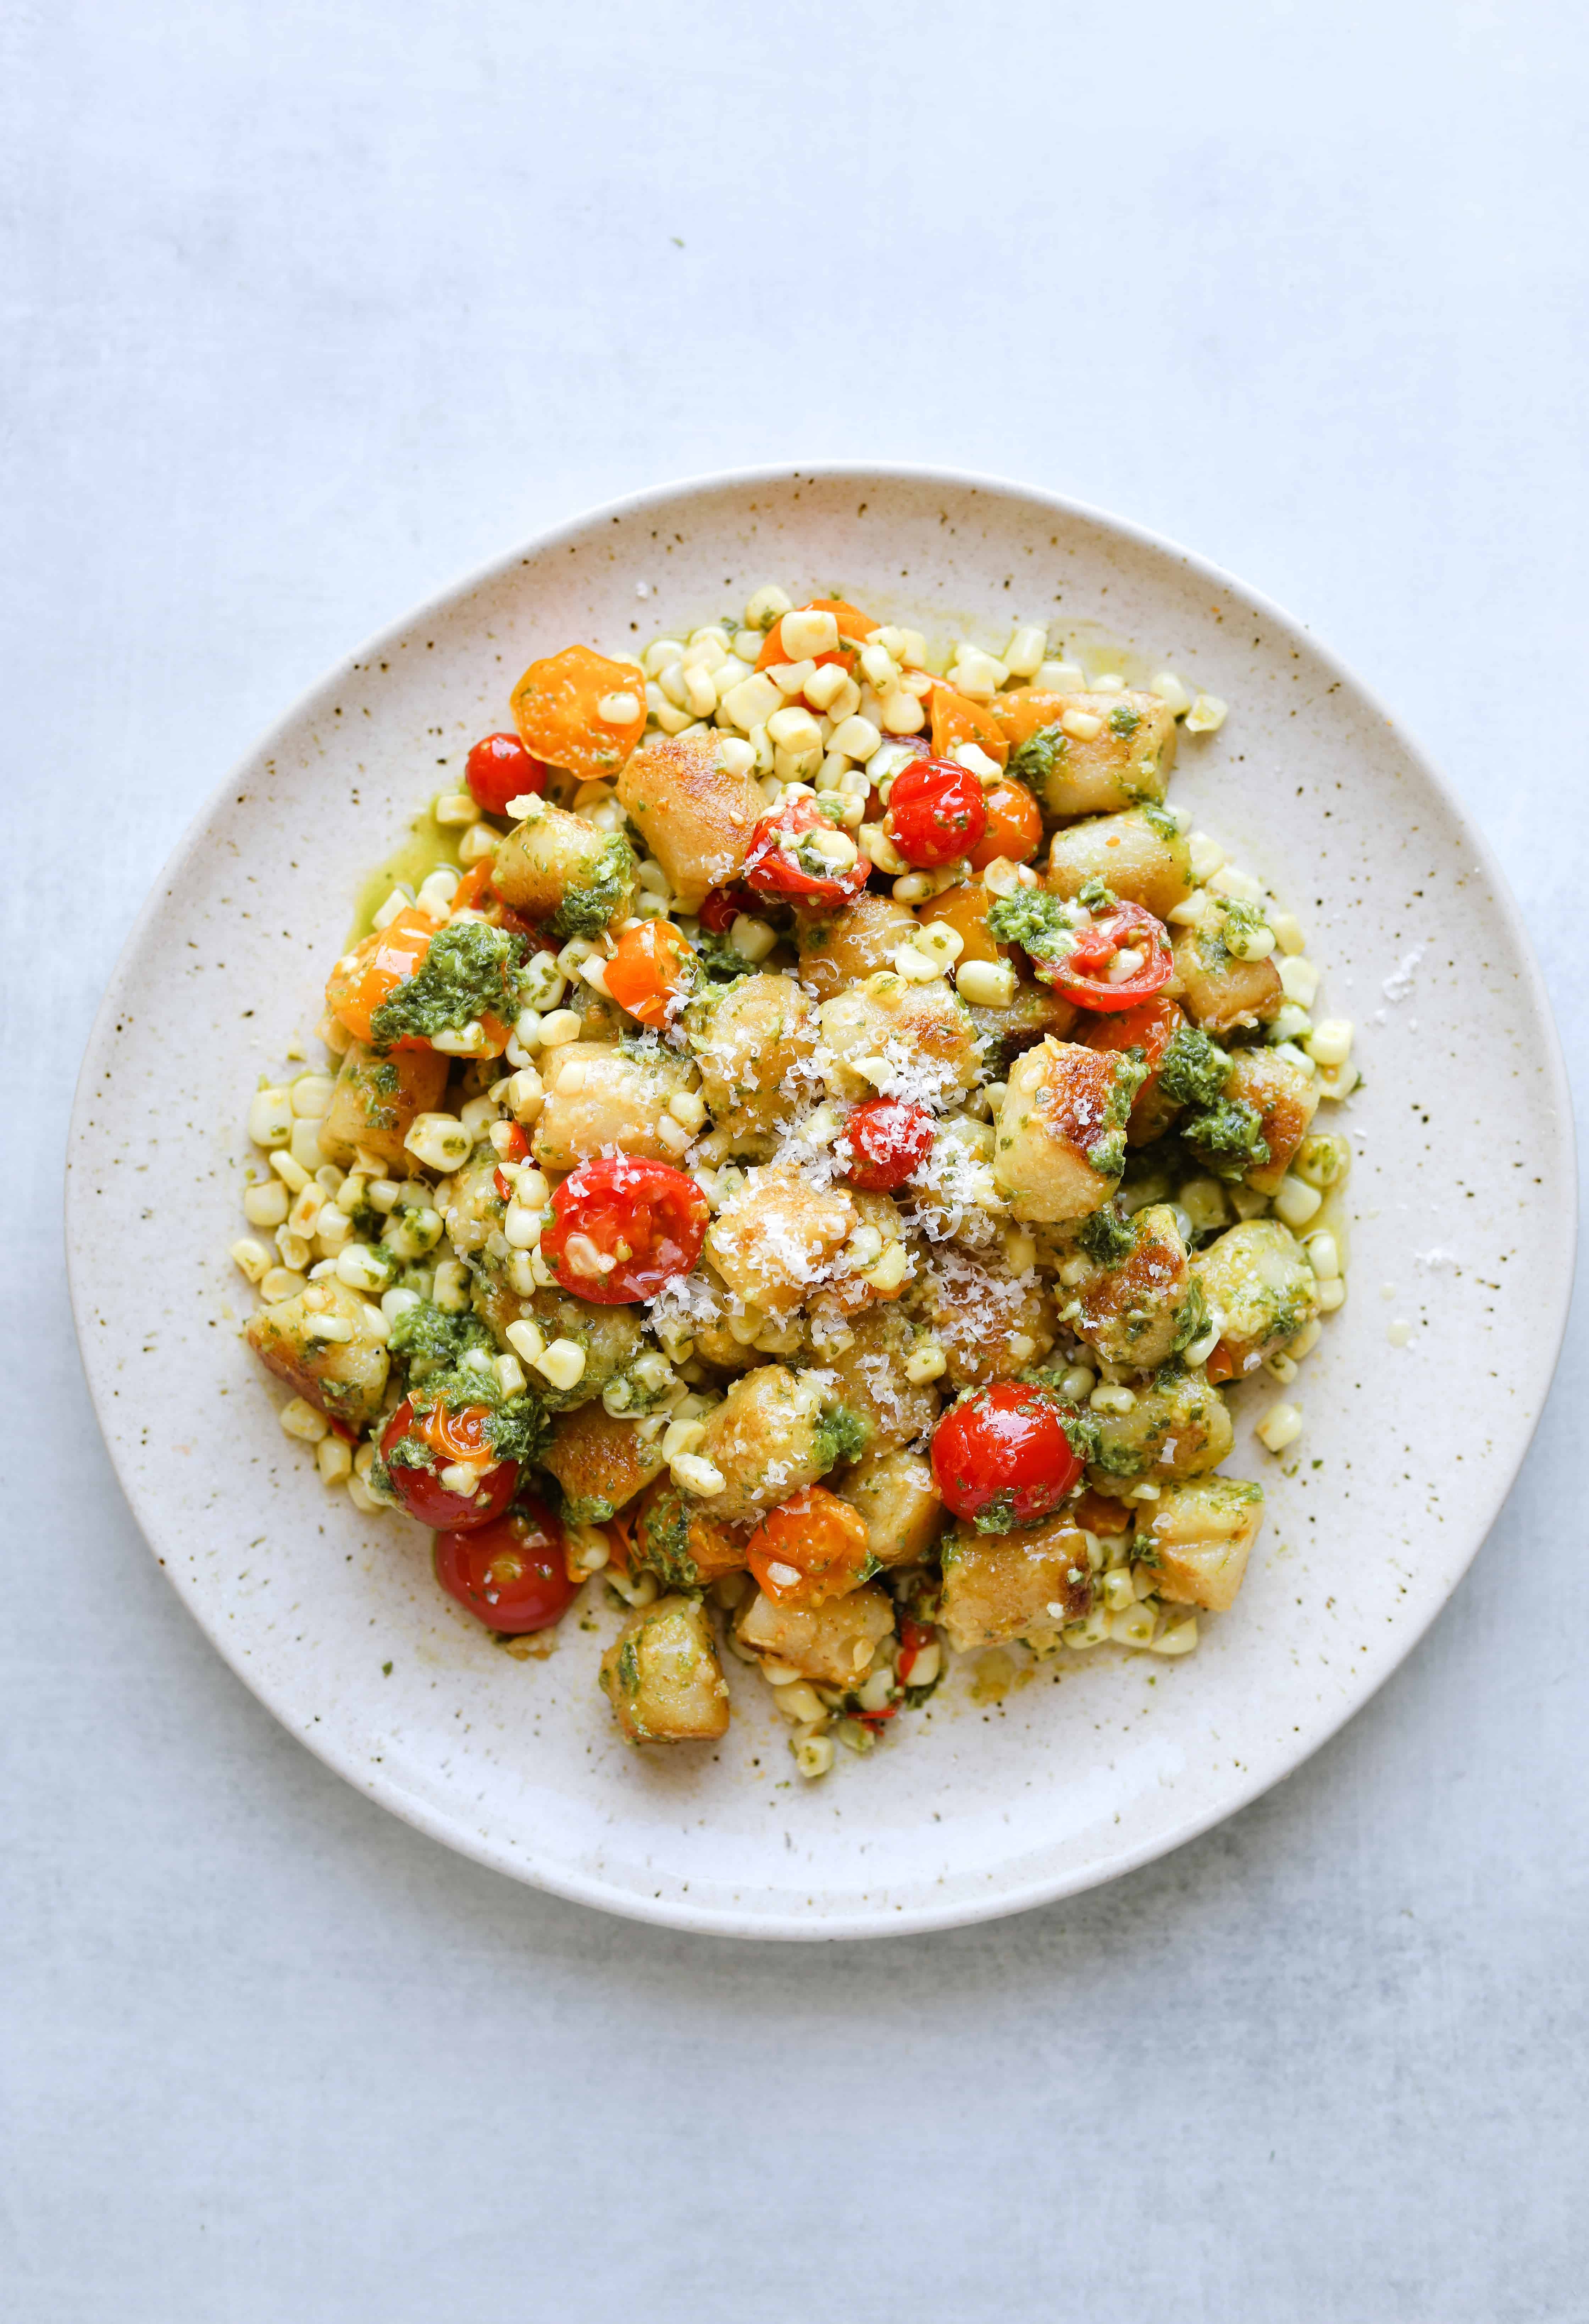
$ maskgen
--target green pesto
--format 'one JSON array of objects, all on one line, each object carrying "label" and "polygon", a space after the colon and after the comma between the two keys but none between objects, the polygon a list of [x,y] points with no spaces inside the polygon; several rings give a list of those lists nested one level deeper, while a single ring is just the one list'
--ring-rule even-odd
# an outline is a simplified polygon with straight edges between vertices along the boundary
[{"label": "green pesto", "polygon": [[1173,844],[1181,839],[1180,829],[1173,816],[1155,800],[1144,800],[1140,806],[1138,811],[1153,833],[1167,844]]},{"label": "green pesto", "polygon": [[1065,947],[1057,941],[1069,936],[1075,927],[1075,911],[1044,889],[1019,887],[1007,896],[997,898],[988,909],[987,919],[988,931],[1000,942],[1018,943],[1037,957]]},{"label": "green pesto", "polygon": [[1263,1134],[1263,1115],[1247,1101],[1221,1098],[1215,1105],[1187,1119],[1180,1125],[1180,1133],[1189,1147],[1211,1175],[1232,1182],[1243,1178],[1248,1171],[1263,1167],[1270,1160],[1270,1148]]},{"label": "green pesto", "polygon": [[1125,1129],[1136,1095],[1147,1073],[1142,1052],[1134,1048],[1113,1056],[1113,1084],[1104,1108],[1104,1132],[1087,1151],[1088,1162],[1098,1174],[1118,1178],[1123,1173],[1126,1157]]},{"label": "green pesto", "polygon": [[464,921],[443,927],[434,937],[415,975],[400,984],[371,1015],[372,1047],[385,1050],[405,1037],[424,1039],[481,1019],[486,1012],[516,1014],[516,976],[527,948],[525,938],[482,922]]},{"label": "green pesto", "polygon": [[1135,1248],[1139,1233],[1134,1220],[1125,1216],[1116,1203],[1110,1202],[1087,1216],[1079,1225],[1077,1239],[1085,1253],[1101,1267],[1118,1266]]},{"label": "green pesto", "polygon": [[649,1501],[635,1536],[636,1554],[646,1566],[657,1572],[671,1590],[691,1590],[700,1586],[699,1568],[690,1551],[691,1513],[677,1488],[670,1485]]},{"label": "green pesto", "polygon": [[636,858],[629,842],[620,832],[608,835],[577,882],[570,881],[550,923],[554,932],[565,937],[596,936],[608,927],[635,880]]},{"label": "green pesto", "polygon": [[477,1351],[472,1350],[449,1369],[431,1373],[411,1389],[416,1416],[424,1416],[441,1405],[452,1412],[484,1406],[483,1434],[501,1459],[535,1462],[549,1443],[550,1428],[543,1401],[531,1391],[506,1397],[492,1365],[470,1360]]},{"label": "green pesto", "polygon": [[409,1379],[419,1382],[434,1372],[455,1368],[469,1350],[477,1349],[490,1357],[497,1352],[494,1339],[483,1323],[473,1313],[444,1310],[432,1301],[422,1299],[416,1306],[405,1307],[390,1325],[390,1347],[392,1357],[408,1364]]},{"label": "green pesto", "polygon": [[1177,1316],[1171,1344],[1171,1355],[1178,1356],[1207,1330],[1209,1320],[1208,1304],[1201,1283],[1194,1277],[1190,1281]]},{"label": "green pesto", "polygon": [[697,978],[703,989],[720,986],[729,986],[744,978],[758,973],[758,966],[738,952],[726,936],[703,930],[696,938],[694,966]]},{"label": "green pesto", "polygon": [[1218,1102],[1232,1065],[1227,1053],[1200,1029],[1183,1024],[1175,1033],[1158,1068],[1157,1086],[1160,1093],[1176,1104],[1208,1110]]},{"label": "green pesto", "polygon": [[1094,875],[1085,881],[1078,892],[1076,900],[1096,916],[1112,911],[1119,901],[1117,896],[1100,877]]},{"label": "green pesto", "polygon": [[1108,714],[1108,724],[1114,734],[1129,739],[1142,723],[1141,714],[1128,704],[1122,703],[1116,706]]},{"label": "green pesto", "polygon": [[641,1682],[637,1634],[624,1639],[620,1650],[618,1659],[619,1682],[625,1694],[632,1700],[638,1695]]},{"label": "green pesto", "polygon": [[1069,755],[1070,740],[1058,724],[1042,728],[1016,747],[1008,759],[1006,772],[1033,789],[1040,798],[1043,797],[1061,762]]},{"label": "green pesto", "polygon": [[813,1459],[820,1462],[822,1472],[859,1458],[871,1434],[869,1424],[851,1409],[840,1404],[825,1409],[813,1432]]}]

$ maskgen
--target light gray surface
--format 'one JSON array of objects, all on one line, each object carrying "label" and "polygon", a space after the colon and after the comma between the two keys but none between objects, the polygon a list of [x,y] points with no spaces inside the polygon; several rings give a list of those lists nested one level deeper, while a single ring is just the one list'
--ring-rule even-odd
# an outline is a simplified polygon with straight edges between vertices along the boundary
[{"label": "light gray surface", "polygon": [[61,9],[14,23],[4,106],[12,209],[6,698],[7,1180],[23,1213],[11,1251],[8,1531],[4,2310],[24,2324],[534,2318],[982,2318],[1549,2319],[1589,2316],[1582,2264],[1585,1809],[1576,1408],[1585,1386],[1580,1332],[1508,1514],[1433,1637],[1364,1715],[1280,1793],[1166,1863],[1077,1903],[950,1937],[832,1950],[733,1948],[601,1920],[474,1870],[356,1799],[278,1730],[207,1648],[140,1545],[92,1432],[64,1305],[57,1191],[70,1072],[130,917],[197,801],[263,724],[335,654],[453,573],[546,521],[653,477],[785,455],[921,457],[1031,476],[1185,539],[1305,614],[1419,731],[1486,824],[1535,918],[1578,1069],[1583,724],[1548,689],[1583,680],[1584,30],[1565,7],[1136,9],[773,13],[255,5]]}]

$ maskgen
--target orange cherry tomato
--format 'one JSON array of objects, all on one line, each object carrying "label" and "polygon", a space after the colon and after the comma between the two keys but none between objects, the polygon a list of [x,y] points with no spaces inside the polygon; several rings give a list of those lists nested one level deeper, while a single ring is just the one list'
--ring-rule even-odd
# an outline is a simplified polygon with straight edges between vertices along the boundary
[{"label": "orange cherry tomato", "polygon": [[992,708],[976,705],[941,680],[933,680],[930,696],[932,754],[936,759],[951,759],[955,749],[964,743],[976,743],[1001,770],[1006,762],[1010,744]]},{"label": "orange cherry tomato", "polygon": [[973,871],[981,871],[989,863],[1001,857],[1017,862],[1027,862],[1037,852],[1042,837],[1042,818],[1037,801],[1027,788],[1012,779],[1005,778],[988,786],[983,794],[987,820],[984,836],[970,853],[969,861]]},{"label": "orange cherry tomato", "polygon": [[806,1487],[773,1509],[751,1536],[746,1550],[746,1563],[765,1594],[779,1604],[808,1609],[848,1594],[861,1583],[870,1568],[869,1536],[865,1521],[852,1506],[819,1486]]},{"label": "orange cherry tomato", "polygon": [[[579,644],[529,665],[512,692],[511,706],[523,747],[534,758],[592,780],[616,774],[638,742],[646,719],[645,680],[637,668],[614,662]],[[615,697],[627,697],[634,706],[629,716],[609,719],[602,709]]]},{"label": "orange cherry tomato", "polygon": [[428,1444],[449,1462],[476,1460],[491,1450],[485,1428],[491,1414],[486,1406],[473,1406],[452,1410],[440,1402],[418,1418],[418,1429]]},{"label": "orange cherry tomato", "polygon": [[[865,641],[879,625],[847,601],[818,599],[812,600],[802,611],[825,611],[835,616],[841,639],[847,637]],[[783,647],[781,618],[768,632],[756,666],[759,670],[796,659]],[[856,650],[841,648],[813,657],[818,665],[840,663],[848,672],[853,670],[857,658]]]},{"label": "orange cherry tomato", "polygon": [[1033,687],[1023,687],[997,696],[990,707],[1008,747],[1016,747],[1044,729],[1057,724],[1066,709],[1072,706],[1073,696]]},{"label": "orange cherry tomato", "polygon": [[[361,1042],[372,1041],[372,1015],[397,987],[416,974],[436,932],[436,922],[412,907],[399,913],[384,928],[371,933],[337,963],[325,988],[328,1010]],[[402,1050],[429,1046],[416,1037],[405,1037],[392,1046]]]},{"label": "orange cherry tomato", "polygon": [[687,983],[693,949],[677,929],[664,920],[652,920],[629,929],[620,937],[604,973],[609,995],[644,1026],[662,1028],[675,1011],[675,1001]]},{"label": "orange cherry tomato", "polygon": [[1075,1519],[1078,1526],[1098,1536],[1117,1536],[1130,1531],[1133,1520],[1131,1513],[1125,1505],[1088,1488],[1079,1496],[1075,1505]]}]

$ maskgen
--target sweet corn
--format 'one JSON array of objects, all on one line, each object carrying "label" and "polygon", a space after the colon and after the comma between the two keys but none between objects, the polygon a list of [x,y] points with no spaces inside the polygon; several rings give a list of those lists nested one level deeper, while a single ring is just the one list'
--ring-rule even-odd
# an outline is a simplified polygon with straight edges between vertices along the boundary
[{"label": "sweet corn", "polygon": [[559,1338],[547,1345],[537,1366],[551,1385],[565,1392],[575,1387],[583,1376],[587,1360],[585,1350],[574,1341]]},{"label": "sweet corn", "polygon": [[1279,1402],[1270,1407],[1257,1425],[1255,1434],[1272,1453],[1278,1454],[1297,1440],[1302,1431],[1303,1422],[1300,1408],[1293,1403]]},{"label": "sweet corn", "polygon": [[1304,1010],[1310,1009],[1317,995],[1321,973],[1314,964],[1297,954],[1287,953],[1277,921],[1284,916],[1277,916],[1275,929],[1276,942],[1286,955],[1281,962],[1279,972],[1281,986],[1287,999]]},{"label": "sweet corn", "polygon": [[318,1443],[329,1432],[327,1420],[323,1413],[302,1397],[294,1397],[281,1408],[278,1416],[280,1424],[284,1432],[306,1443]]},{"label": "sweet corn", "polygon": [[1028,680],[1034,677],[1045,659],[1047,650],[1047,635],[1045,627],[1035,624],[1017,626],[1006,650],[1003,658],[1008,675]]},{"label": "sweet corn", "polygon": [[1210,694],[1199,692],[1196,696],[1185,720],[1187,730],[1191,733],[1211,733],[1218,730],[1223,724],[1227,715],[1227,706],[1221,698]]},{"label": "sweet corn", "polygon": [[961,962],[955,971],[955,982],[961,997],[970,1005],[1002,1010],[1011,1007],[1015,995],[1016,981],[1015,969],[1006,963]]},{"label": "sweet corn", "polygon": [[260,1280],[260,1290],[267,1304],[274,1305],[299,1295],[307,1288],[307,1279],[303,1272],[277,1264],[269,1268]]},{"label": "sweet corn", "polygon": [[251,1283],[261,1284],[271,1266],[270,1253],[263,1245],[253,1238],[243,1237],[234,1241],[229,1247],[228,1254]]},{"label": "sweet corn", "polygon": [[466,868],[493,856],[501,842],[501,835],[490,824],[478,821],[464,832],[459,843],[459,861]]},{"label": "sweet corn", "polygon": [[1192,706],[1192,697],[1183,684],[1174,673],[1165,670],[1154,674],[1149,682],[1149,690],[1162,701],[1173,715],[1180,716],[1188,712]]},{"label": "sweet corn", "polygon": [[934,1341],[919,1342],[906,1359],[904,1366],[906,1379],[913,1384],[923,1384],[942,1377],[947,1369],[947,1356],[941,1346]]},{"label": "sweet corn", "polygon": [[342,1437],[328,1433],[318,1441],[316,1447],[316,1464],[323,1481],[330,1487],[346,1482],[352,1472],[352,1449]]},{"label": "sweet corn", "polygon": [[1295,1231],[1306,1225],[1321,1207],[1322,1196],[1318,1190],[1300,1178],[1288,1175],[1273,1197],[1273,1211],[1287,1226]]},{"label": "sweet corn", "polygon": [[1344,1019],[1327,1019],[1317,1025],[1306,1044],[1309,1053],[1321,1067],[1338,1068],[1346,1063],[1351,1054],[1355,1028],[1351,1021]]},{"label": "sweet corn", "polygon": [[245,1214],[251,1224],[265,1228],[273,1228],[282,1223],[287,1216],[289,1205],[289,1191],[278,1177],[249,1187],[243,1192],[243,1205]]},{"label": "sweet corn", "polygon": [[791,611],[791,601],[784,591],[776,585],[767,585],[756,591],[745,604],[743,619],[748,628],[767,631],[783,615]]},{"label": "sweet corn", "polygon": [[765,921],[742,913],[736,916],[729,929],[730,947],[753,964],[763,959],[774,949],[777,941],[777,932]]},{"label": "sweet corn", "polygon": [[798,1774],[805,1780],[815,1780],[826,1775],[831,1770],[834,1756],[834,1744],[828,1735],[812,1735],[804,1738],[792,1739],[790,1747]]},{"label": "sweet corn", "polygon": [[708,1459],[695,1452],[686,1452],[679,1455],[669,1462],[671,1479],[681,1488],[701,1498],[711,1498],[726,1490],[726,1480],[721,1471]]},{"label": "sweet corn", "polygon": [[794,660],[814,657],[838,650],[839,630],[836,617],[830,612],[806,609],[791,612],[783,616],[780,636],[784,650]]}]

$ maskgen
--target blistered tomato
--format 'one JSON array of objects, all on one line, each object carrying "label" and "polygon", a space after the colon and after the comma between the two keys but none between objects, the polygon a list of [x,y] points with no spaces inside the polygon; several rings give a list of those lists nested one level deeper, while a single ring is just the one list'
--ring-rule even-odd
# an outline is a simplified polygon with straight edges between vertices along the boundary
[{"label": "blistered tomato", "polygon": [[850,1183],[864,1191],[887,1194],[905,1185],[925,1160],[933,1142],[933,1120],[923,1107],[893,1098],[878,1097],[856,1105],[845,1122],[843,1137],[853,1155],[845,1174]]},{"label": "blistered tomato", "polygon": [[905,768],[894,779],[885,827],[901,854],[917,868],[934,868],[969,854],[980,843],[987,825],[987,814],[982,786],[977,776],[956,762],[930,759]]},{"label": "blistered tomato", "polygon": [[849,1503],[819,1486],[805,1487],[773,1509],[752,1535],[746,1549],[746,1564],[766,1596],[785,1606],[811,1609],[850,1592],[864,1580],[871,1566],[868,1529],[859,1513]]},{"label": "blistered tomato", "polygon": [[1006,1381],[978,1391],[954,1406],[939,1420],[931,1448],[933,1474],[945,1503],[955,1514],[981,1523],[984,1530],[1005,1531],[1037,1520],[1060,1505],[1082,1472],[1082,1462],[1072,1449],[1063,1424],[1065,1409],[1052,1393],[1034,1385]]},{"label": "blistered tomato", "polygon": [[1024,785],[1007,777],[987,786],[983,794],[986,819],[984,835],[969,854],[971,869],[979,871],[1001,857],[1018,863],[1028,862],[1037,852],[1042,838],[1042,818],[1036,799]]},{"label": "blistered tomato", "polygon": [[686,1274],[699,1258],[710,1216],[706,1200],[693,1178],[666,1164],[619,1156],[585,1161],[559,1184],[552,1197],[553,1222],[543,1231],[540,1249],[562,1286],[597,1304],[620,1304],[649,1298],[677,1277]]},{"label": "blistered tomato", "polygon": [[439,1531],[435,1546],[435,1572],[443,1588],[493,1631],[521,1636],[547,1628],[566,1609],[579,1584],[567,1574],[562,1525],[540,1501],[526,1496],[507,1514],[474,1529]]},{"label": "blistered tomato", "polygon": [[1119,902],[1095,918],[1091,926],[1077,931],[1068,953],[1035,964],[1037,974],[1081,1008],[1099,1011],[1130,1010],[1161,991],[1171,979],[1174,968],[1168,934],[1162,923],[1135,903]]},{"label": "blistered tomato", "polygon": [[547,766],[528,754],[518,735],[501,732],[483,738],[472,748],[466,762],[466,782],[482,813],[507,816],[510,801],[519,797],[544,793],[547,781]]},{"label": "blistered tomato", "polygon": [[[406,1512],[431,1528],[467,1531],[491,1522],[510,1500],[519,1477],[518,1462],[494,1461],[484,1431],[485,1407],[470,1407],[453,1413],[439,1406],[418,1416],[409,1398],[396,1408],[382,1433],[381,1452],[393,1491]],[[463,1462],[479,1466],[479,1480],[473,1492],[461,1495],[442,1485],[440,1469]],[[401,1458],[406,1446],[428,1453],[435,1465],[410,1464]]]},{"label": "blistered tomato", "polygon": [[813,798],[802,798],[762,818],[757,825],[744,865],[744,881],[760,893],[779,898],[804,908],[834,909],[860,892],[870,875],[871,864],[847,833],[829,819]]},{"label": "blistered tomato", "polygon": [[665,920],[652,920],[627,929],[620,937],[605,969],[605,987],[611,998],[644,1025],[658,1028],[667,1022],[691,974],[692,947],[679,931]]}]

